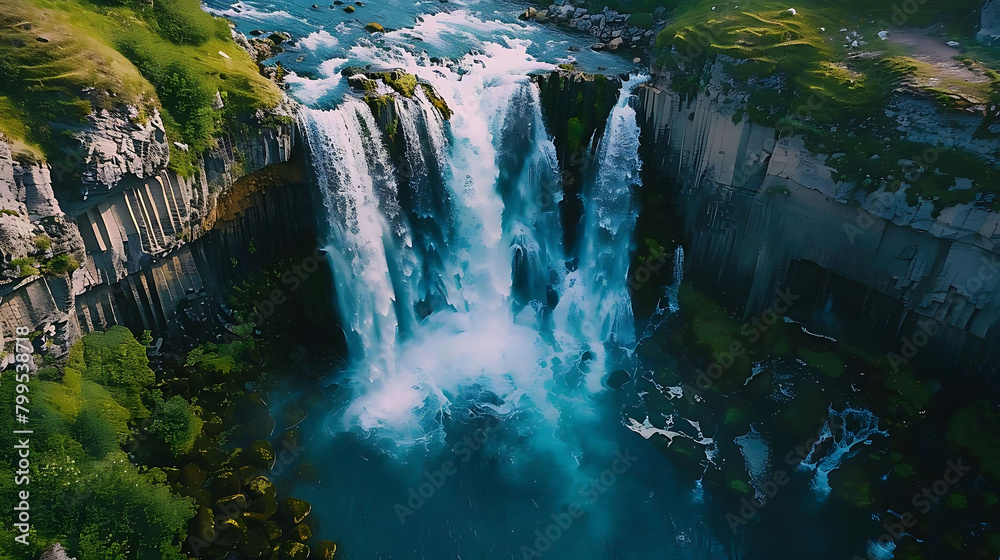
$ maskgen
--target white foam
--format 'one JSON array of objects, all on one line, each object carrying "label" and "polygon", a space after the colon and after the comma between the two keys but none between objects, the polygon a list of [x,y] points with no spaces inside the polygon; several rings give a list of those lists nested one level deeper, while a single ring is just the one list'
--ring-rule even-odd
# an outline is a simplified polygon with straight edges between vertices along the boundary
[{"label": "white foam", "polygon": [[298,46],[304,49],[315,51],[326,48],[330,48],[338,45],[339,40],[324,29],[312,33],[299,41]]}]

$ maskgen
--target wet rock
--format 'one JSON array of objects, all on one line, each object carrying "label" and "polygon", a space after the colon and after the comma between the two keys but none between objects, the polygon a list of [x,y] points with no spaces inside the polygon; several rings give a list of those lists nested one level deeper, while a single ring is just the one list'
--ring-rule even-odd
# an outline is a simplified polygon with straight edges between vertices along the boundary
[{"label": "wet rock", "polygon": [[274,541],[280,538],[282,534],[281,526],[277,522],[270,520],[265,523],[264,530],[264,534],[266,538],[270,541]]},{"label": "wet rock", "polygon": [[213,494],[218,497],[229,496],[239,493],[240,488],[242,485],[238,476],[232,470],[226,470],[218,473],[210,484],[210,488]]},{"label": "wet rock", "polygon": [[607,385],[615,390],[619,389],[627,383],[631,378],[630,374],[625,370],[617,370],[608,375],[607,381]]},{"label": "wet rock", "polygon": [[332,560],[336,557],[337,549],[337,544],[332,541],[320,541],[313,547],[314,555],[321,560]]},{"label": "wet rock", "polygon": [[242,514],[243,519],[247,526],[263,530],[265,528],[268,521],[268,516],[262,513],[248,511],[244,511]]},{"label": "wet rock", "polygon": [[277,443],[279,448],[290,449],[298,449],[302,439],[300,430],[296,428],[291,428],[279,434]]},{"label": "wet rock", "polygon": [[278,511],[278,504],[274,496],[263,496],[253,501],[248,507],[246,511],[263,514],[266,517],[270,517]]},{"label": "wet rock", "polygon": [[248,507],[246,497],[242,494],[235,494],[233,495],[221,498],[215,502],[215,509],[224,513],[233,512],[233,514],[244,511]]},{"label": "wet rock", "polygon": [[194,463],[190,463],[181,469],[178,482],[184,487],[191,490],[199,488],[203,485],[206,479],[206,472],[200,467]]},{"label": "wet rock", "polygon": [[297,542],[286,542],[275,548],[273,558],[277,560],[303,560],[309,557],[310,553],[310,549],[304,544]]},{"label": "wet rock", "polygon": [[246,465],[250,465],[262,470],[269,470],[273,467],[275,460],[275,455],[274,450],[269,442],[262,440],[257,440],[249,447],[244,450],[240,457],[240,462]]},{"label": "wet rock", "polygon": [[205,507],[198,507],[196,514],[188,523],[188,531],[190,535],[209,542],[214,540],[216,535],[215,526],[214,513],[212,509]]},{"label": "wet rock", "polygon": [[228,547],[233,547],[242,540],[247,533],[248,529],[241,517],[223,517],[216,521],[216,536],[215,543],[221,546]]},{"label": "wet rock", "polygon": [[256,529],[252,529],[247,531],[243,538],[238,545],[239,549],[251,558],[259,558],[264,556],[271,551],[271,545],[261,530]]},{"label": "wet rock", "polygon": [[259,470],[255,467],[248,465],[239,467],[236,472],[237,476],[239,479],[241,486],[247,484],[260,474]]},{"label": "wet rock", "polygon": [[306,483],[316,483],[319,479],[319,470],[313,465],[308,463],[304,463],[295,468],[294,475],[300,481]]},{"label": "wet rock", "polygon": [[276,489],[273,483],[265,476],[258,476],[249,482],[248,487],[248,493],[251,498],[255,500],[265,497],[275,498],[276,494]]},{"label": "wet rock", "polygon": [[343,8],[343,11],[347,13],[354,13],[355,9],[353,6],[345,6],[347,7]]},{"label": "wet rock", "polygon": [[376,22],[370,22],[365,25],[364,29],[370,33],[375,33],[377,32],[384,33],[385,31],[384,27],[380,24]]},{"label": "wet rock", "polygon": [[299,524],[308,516],[311,511],[311,504],[303,500],[294,497],[290,497],[282,500],[279,507],[279,511],[282,517],[294,524]]},{"label": "wet rock", "polygon": [[310,527],[303,523],[301,523],[296,525],[287,532],[286,536],[289,540],[293,540],[301,542],[307,542],[312,536],[312,532]]}]

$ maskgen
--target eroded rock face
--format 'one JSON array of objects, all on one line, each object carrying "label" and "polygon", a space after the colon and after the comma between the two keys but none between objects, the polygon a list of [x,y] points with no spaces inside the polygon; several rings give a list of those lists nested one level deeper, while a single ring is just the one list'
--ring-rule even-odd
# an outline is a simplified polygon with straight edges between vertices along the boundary
[{"label": "eroded rock face", "polygon": [[141,114],[137,107],[127,106],[111,110],[101,109],[92,113],[87,119],[89,126],[76,136],[82,146],[82,159],[80,166],[83,196],[87,196],[90,192],[114,189],[125,176],[132,176],[139,179],[151,178],[166,168],[169,161],[170,153],[160,113],[154,109],[151,115]]},{"label": "eroded rock face", "polygon": [[977,34],[977,40],[983,43],[994,45],[1000,44],[1000,0],[988,0],[983,7],[981,14],[981,21],[980,28]]},{"label": "eroded rock face", "polygon": [[70,558],[62,545],[57,542],[46,549],[39,558],[39,560],[77,560],[74,558]]},{"label": "eroded rock face", "polygon": [[[654,143],[652,164],[677,185],[692,276],[707,285],[725,286],[728,303],[750,314],[760,312],[804,263],[841,283],[879,294],[899,317],[878,323],[871,312],[868,328],[898,337],[907,333],[911,323],[921,319],[934,320],[949,343],[935,345],[935,350],[969,357],[968,368],[985,368],[991,357],[974,349],[994,346],[1000,329],[1000,298],[992,297],[1000,287],[1000,214],[988,197],[935,210],[935,201],[921,199],[914,205],[907,202],[907,170],[916,166],[899,161],[903,187],[890,193],[883,188],[868,193],[844,181],[827,163],[828,155],[810,153],[800,137],[779,138],[775,129],[740,118],[746,101],[717,60],[707,87],[692,98],[670,90],[669,80],[662,76],[639,92],[647,129]],[[897,122],[896,134],[914,141],[958,147],[995,166],[1000,148],[1000,139],[975,134],[982,126],[984,115],[946,110],[923,97],[904,92],[890,99],[885,114]],[[815,284],[804,297],[823,297],[821,287]],[[953,190],[968,188],[969,180],[956,178]],[[896,335],[886,330],[902,324]],[[813,311],[800,310],[805,319]]]}]

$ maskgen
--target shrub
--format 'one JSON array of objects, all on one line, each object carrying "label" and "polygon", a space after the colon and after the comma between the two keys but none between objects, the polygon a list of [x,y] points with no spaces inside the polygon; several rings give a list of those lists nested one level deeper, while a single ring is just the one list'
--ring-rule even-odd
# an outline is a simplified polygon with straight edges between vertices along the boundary
[{"label": "shrub", "polygon": [[168,445],[175,456],[179,456],[190,451],[196,438],[200,435],[203,423],[202,419],[196,414],[196,410],[182,396],[176,395],[164,403],[159,403],[155,414],[156,418],[152,424],[149,431],[158,436]]}]

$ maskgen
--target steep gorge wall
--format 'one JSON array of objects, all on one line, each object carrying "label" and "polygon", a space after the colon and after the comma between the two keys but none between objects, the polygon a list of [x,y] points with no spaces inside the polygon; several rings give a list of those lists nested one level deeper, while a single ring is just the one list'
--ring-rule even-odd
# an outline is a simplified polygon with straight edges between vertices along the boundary
[{"label": "steep gorge wall", "polygon": [[[924,354],[955,371],[979,371],[991,376],[1000,366],[1000,300],[994,297],[1000,282],[1000,216],[989,199],[952,206],[935,213],[933,201],[922,200],[915,206],[907,205],[905,192],[888,193],[881,189],[859,198],[850,184],[838,181],[824,154],[811,154],[799,137],[779,137],[776,129],[756,124],[742,117],[745,101],[719,64],[714,65],[708,87],[690,98],[669,89],[669,76],[660,75],[640,91],[647,161],[660,177],[659,188],[672,190],[683,224],[689,277],[709,288],[747,317],[765,310],[780,287],[794,287],[802,299],[792,310],[792,315],[832,335],[867,333],[882,338],[891,350],[919,330],[934,330]],[[975,134],[983,119],[967,113],[944,112],[931,101],[899,91],[886,111],[898,120],[897,134],[931,144],[962,147],[996,166],[1000,139]]]},{"label": "steep gorge wall", "polygon": [[[88,127],[77,135],[81,149],[53,167],[45,163],[20,163],[13,159],[7,146],[0,138],[0,206],[9,211],[0,213],[0,249],[7,281],[0,283],[0,324],[6,336],[21,325],[40,332],[57,354],[82,333],[120,323],[164,334],[175,333],[181,323],[173,319],[184,302],[204,296],[207,290],[232,281],[217,273],[220,256],[212,254],[203,238],[215,229],[225,231],[247,248],[254,239],[263,254],[274,256],[273,247],[311,233],[308,190],[304,186],[300,162],[290,163],[296,143],[292,104],[284,104],[274,114],[262,115],[241,133],[219,139],[217,146],[198,160],[194,176],[185,177],[167,168],[169,149],[158,114],[140,122],[134,110],[100,111],[91,115]],[[39,263],[56,254],[72,254],[81,267],[70,274],[44,273],[22,277],[10,261],[24,257]],[[50,238],[52,247],[42,252],[35,244],[39,235]],[[252,257],[230,267],[249,271],[258,258]],[[235,253],[225,255],[226,263],[238,257]],[[225,301],[221,294],[214,294],[213,302]]]}]

